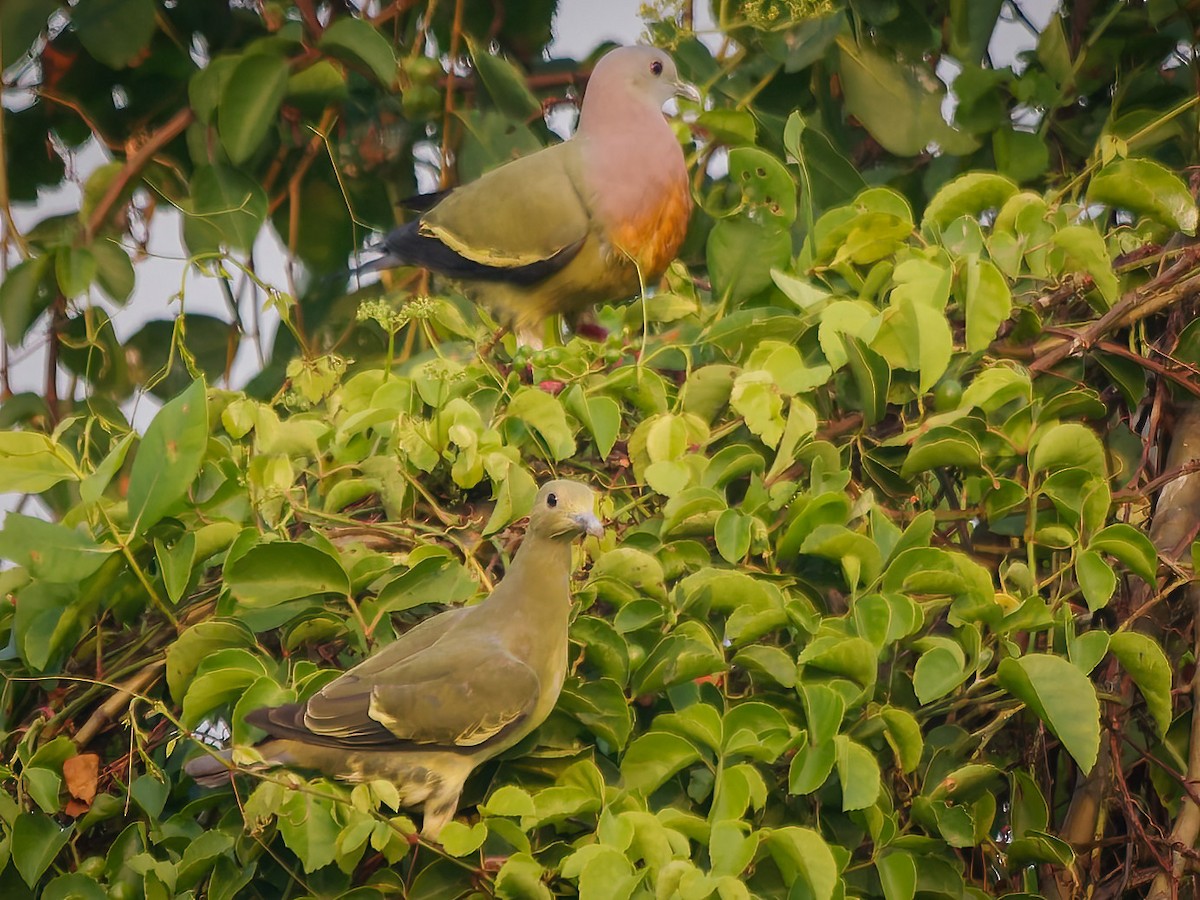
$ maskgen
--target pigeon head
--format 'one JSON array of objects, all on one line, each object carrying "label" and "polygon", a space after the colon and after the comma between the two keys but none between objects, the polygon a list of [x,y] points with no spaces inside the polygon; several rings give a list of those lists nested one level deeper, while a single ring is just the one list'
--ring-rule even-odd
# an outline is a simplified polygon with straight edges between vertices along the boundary
[{"label": "pigeon head", "polygon": [[584,534],[600,537],[605,532],[596,512],[597,494],[593,489],[580,483],[566,480],[554,480],[543,485],[536,498],[530,516],[530,533],[546,537],[573,539]]},{"label": "pigeon head", "polygon": [[699,103],[700,97],[695,87],[680,80],[676,66],[670,55],[657,48],[640,45],[617,48],[602,57],[592,72],[583,104],[582,119],[587,119],[589,106],[599,106],[611,94],[642,100],[658,110],[674,96],[686,96]]}]

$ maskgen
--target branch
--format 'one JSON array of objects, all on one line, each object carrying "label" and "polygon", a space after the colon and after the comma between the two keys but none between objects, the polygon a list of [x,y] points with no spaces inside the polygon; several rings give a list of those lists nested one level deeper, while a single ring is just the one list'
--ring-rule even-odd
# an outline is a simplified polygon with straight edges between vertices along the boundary
[{"label": "branch", "polygon": [[195,118],[190,106],[181,109],[156,131],[131,155],[127,157],[125,166],[109,185],[87,224],[86,237],[89,242],[105,223],[126,187],[131,183],[160,150],[185,131]]},{"label": "branch", "polygon": [[[1182,798],[1180,810],[1169,836],[1171,862],[1170,869],[1161,871],[1156,876],[1147,895],[1148,900],[1167,900],[1176,896],[1177,883],[1190,864],[1189,855],[1185,852],[1194,848],[1200,832],[1200,807],[1194,799],[1192,791],[1188,790],[1186,797]],[[1192,719],[1185,787],[1200,784],[1200,669],[1192,678]],[[1188,594],[1193,606],[1193,628],[1194,654],[1200,654],[1200,585],[1191,585]]]},{"label": "branch", "polygon": [[83,748],[106,727],[117,718],[133,699],[157,679],[165,664],[163,659],[148,663],[144,669],[121,684],[119,690],[101,705],[95,711],[76,733],[73,739],[77,747]]},{"label": "branch", "polygon": [[1033,362],[1030,368],[1034,373],[1047,371],[1071,355],[1089,348],[1109,333],[1130,325],[1166,308],[1200,293],[1200,273],[1195,272],[1200,260],[1200,245],[1191,245],[1182,252],[1176,262],[1145,284],[1127,293],[1099,319],[1082,330],[1073,331],[1073,337],[1053,348]]}]

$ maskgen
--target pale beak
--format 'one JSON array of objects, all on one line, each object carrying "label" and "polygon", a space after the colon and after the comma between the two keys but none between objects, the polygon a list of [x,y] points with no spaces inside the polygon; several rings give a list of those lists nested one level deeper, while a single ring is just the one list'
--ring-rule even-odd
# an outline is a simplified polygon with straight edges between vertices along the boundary
[{"label": "pale beak", "polygon": [[604,527],[596,515],[590,512],[575,513],[571,518],[582,531],[587,534],[599,538],[604,536]]},{"label": "pale beak", "polygon": [[697,88],[693,85],[689,83],[681,81],[675,81],[674,86],[676,96],[684,97],[698,104],[702,103],[702,98]]}]

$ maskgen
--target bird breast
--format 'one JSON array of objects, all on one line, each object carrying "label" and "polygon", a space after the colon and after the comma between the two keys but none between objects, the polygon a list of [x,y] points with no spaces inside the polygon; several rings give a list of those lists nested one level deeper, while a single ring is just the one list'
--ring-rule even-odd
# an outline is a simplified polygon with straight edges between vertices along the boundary
[{"label": "bird breast", "polygon": [[686,235],[692,204],[687,171],[682,150],[668,124],[656,113],[655,127],[631,131],[629,140],[613,141],[587,147],[588,193],[605,242],[618,256],[635,261],[646,280],[657,278],[675,257]]}]

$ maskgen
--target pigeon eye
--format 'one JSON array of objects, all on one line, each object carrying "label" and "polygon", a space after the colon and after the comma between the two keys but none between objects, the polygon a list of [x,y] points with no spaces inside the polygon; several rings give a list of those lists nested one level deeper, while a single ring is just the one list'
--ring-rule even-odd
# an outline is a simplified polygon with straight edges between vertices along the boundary
[{"label": "pigeon eye", "polygon": [[663,65],[662,61],[658,59],[651,61],[650,68],[651,73],[656,77],[661,75],[663,71]]},{"label": "pigeon eye", "polygon": [[549,493],[546,498],[546,503],[549,508],[555,508],[558,502],[556,494],[552,493]]}]

